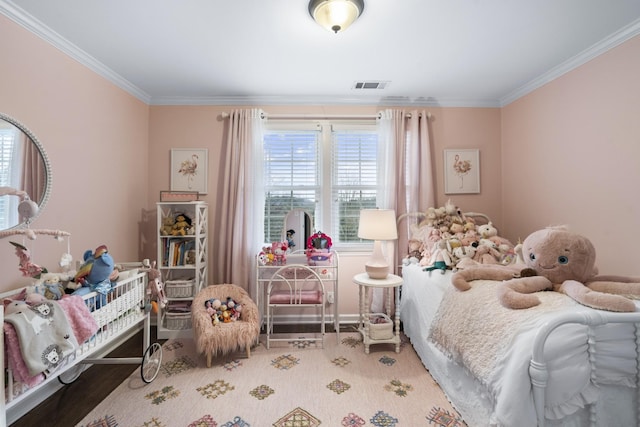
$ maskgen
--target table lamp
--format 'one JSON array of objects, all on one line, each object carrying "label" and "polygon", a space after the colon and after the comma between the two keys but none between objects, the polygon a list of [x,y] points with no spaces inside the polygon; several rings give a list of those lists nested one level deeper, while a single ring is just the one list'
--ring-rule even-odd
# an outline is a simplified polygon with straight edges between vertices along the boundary
[{"label": "table lamp", "polygon": [[374,240],[374,247],[371,259],[365,265],[365,269],[371,279],[386,279],[389,273],[389,265],[384,256],[382,249],[382,241],[397,239],[397,231],[395,211],[390,209],[365,209],[360,211],[360,215],[358,233],[358,237],[362,239]]}]

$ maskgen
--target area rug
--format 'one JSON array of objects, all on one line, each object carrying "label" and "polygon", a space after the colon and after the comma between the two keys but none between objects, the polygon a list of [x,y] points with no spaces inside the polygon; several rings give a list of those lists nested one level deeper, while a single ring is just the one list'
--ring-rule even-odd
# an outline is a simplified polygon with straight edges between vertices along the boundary
[{"label": "area rug", "polygon": [[78,425],[85,427],[173,427],[177,426],[210,427],[256,427],[375,426],[380,427],[413,426],[461,427],[465,425],[420,361],[407,339],[403,337],[400,353],[395,353],[395,346],[390,344],[371,345],[369,354],[365,354],[361,336],[357,333],[341,333],[339,343],[335,333],[325,335],[324,348],[292,338],[290,342],[279,343],[267,350],[263,343],[252,349],[250,359],[242,352],[214,359],[211,369],[206,367],[204,357],[195,353],[194,341],[187,339],[174,339],[164,343],[161,369],[157,378],[151,384],[144,384],[137,369]]}]

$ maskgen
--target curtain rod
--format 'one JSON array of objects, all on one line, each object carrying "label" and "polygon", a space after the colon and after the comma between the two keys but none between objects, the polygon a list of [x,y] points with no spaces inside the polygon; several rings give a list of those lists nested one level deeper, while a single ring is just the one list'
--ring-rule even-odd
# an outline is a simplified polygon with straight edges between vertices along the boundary
[{"label": "curtain rod", "polygon": [[[374,120],[380,118],[380,113],[373,115],[336,115],[298,114],[271,114],[261,113],[261,117],[264,119],[283,120],[335,120],[339,119],[348,120]],[[227,112],[222,112],[220,116],[224,119],[231,115]],[[431,113],[427,113],[427,119],[431,119]],[[411,119],[411,112],[405,116]]]}]

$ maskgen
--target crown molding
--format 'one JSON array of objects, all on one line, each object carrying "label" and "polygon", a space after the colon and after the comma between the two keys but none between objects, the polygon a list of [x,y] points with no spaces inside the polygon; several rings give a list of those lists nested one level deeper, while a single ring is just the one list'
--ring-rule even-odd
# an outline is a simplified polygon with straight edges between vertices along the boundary
[{"label": "crown molding", "polygon": [[526,95],[548,83],[573,70],[630,39],[640,34],[640,19],[637,20],[626,26],[573,57],[557,66],[533,80],[518,88],[504,97],[500,99],[499,106],[503,107]]},{"label": "crown molding", "polygon": [[211,97],[155,97],[151,99],[150,105],[215,105],[222,106],[231,105],[315,105],[324,106],[328,105],[381,106],[405,106],[428,107],[462,107],[499,108],[498,100],[448,99],[440,99],[420,97],[415,98],[407,97],[371,97],[365,96],[351,97],[329,96],[213,96]]},{"label": "crown molding", "polygon": [[0,0],[0,12],[7,17],[23,27],[60,50],[83,65],[114,84],[149,105],[151,98],[152,97],[87,53],[68,41],[56,32],[29,14],[14,3],[8,0]]},{"label": "crown molding", "polygon": [[577,55],[497,100],[489,99],[437,99],[430,97],[360,97],[294,96],[223,96],[201,97],[152,97],[148,94],[60,35],[29,14],[10,0],[0,0],[0,12],[7,17],[52,45],[125,91],[148,105],[377,105],[384,106],[399,105],[406,106],[492,108],[500,108],[507,105],[628,40],[640,34],[640,19],[637,20]]}]

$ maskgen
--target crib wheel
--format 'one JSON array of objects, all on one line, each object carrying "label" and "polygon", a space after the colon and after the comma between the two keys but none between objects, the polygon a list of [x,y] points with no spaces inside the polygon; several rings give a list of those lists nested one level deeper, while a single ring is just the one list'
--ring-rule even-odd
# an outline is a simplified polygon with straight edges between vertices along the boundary
[{"label": "crib wheel", "polygon": [[80,375],[83,371],[86,365],[83,364],[79,363],[74,366],[70,368],[66,371],[60,374],[57,378],[60,383],[66,385],[73,383]]},{"label": "crib wheel", "polygon": [[145,383],[149,383],[153,381],[157,376],[159,372],[161,366],[162,358],[162,349],[161,345],[157,343],[152,343],[146,350],[144,354],[141,366],[141,375],[142,379]]}]

